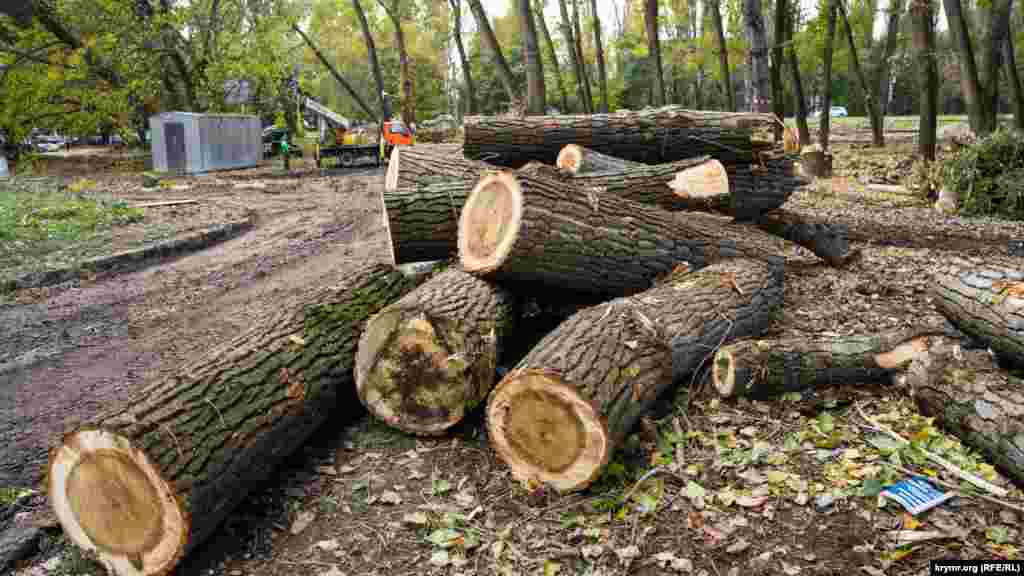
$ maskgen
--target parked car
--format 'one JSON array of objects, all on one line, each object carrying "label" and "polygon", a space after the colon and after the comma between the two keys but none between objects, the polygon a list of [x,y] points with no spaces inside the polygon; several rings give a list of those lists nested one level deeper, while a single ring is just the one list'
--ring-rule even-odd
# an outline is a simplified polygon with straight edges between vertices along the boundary
[{"label": "parked car", "polygon": [[[848,113],[847,108],[842,106],[832,106],[830,109],[830,117],[847,117]],[[812,115],[812,117],[819,118],[822,112],[821,110],[816,110]]]},{"label": "parked car", "polygon": [[38,137],[33,140],[33,145],[37,152],[54,152],[62,150],[65,146],[65,140],[58,136],[48,135]]}]

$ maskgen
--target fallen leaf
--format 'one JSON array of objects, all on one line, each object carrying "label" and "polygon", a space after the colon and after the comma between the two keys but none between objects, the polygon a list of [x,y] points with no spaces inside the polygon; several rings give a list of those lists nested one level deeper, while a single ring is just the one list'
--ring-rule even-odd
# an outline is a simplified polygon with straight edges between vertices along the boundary
[{"label": "fallen leaf", "polygon": [[290,531],[291,535],[298,535],[308,527],[315,519],[315,513],[311,512],[300,512],[296,517],[291,526]]},{"label": "fallen leaf", "polygon": [[767,481],[771,484],[779,484],[785,481],[790,478],[790,473],[784,471],[778,470],[769,470],[766,475]]},{"label": "fallen leaf", "polygon": [[449,528],[444,528],[433,531],[426,539],[436,546],[444,548],[449,548],[458,544],[462,541],[462,535],[459,531]]},{"label": "fallen leaf", "polygon": [[543,572],[544,576],[556,576],[561,568],[562,565],[550,560],[546,560],[544,563]]},{"label": "fallen leaf", "polygon": [[748,548],[751,544],[746,540],[741,538],[726,548],[726,551],[734,554],[742,551]]}]

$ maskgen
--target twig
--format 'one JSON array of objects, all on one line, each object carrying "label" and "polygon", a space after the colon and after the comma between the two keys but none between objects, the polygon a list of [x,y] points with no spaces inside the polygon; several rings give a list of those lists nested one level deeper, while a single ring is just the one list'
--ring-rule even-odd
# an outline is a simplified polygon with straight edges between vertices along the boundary
[{"label": "twig", "polygon": [[132,206],[130,208],[147,208],[167,206],[187,204],[196,204],[200,201],[193,199],[187,199],[183,200],[179,200],[146,203]]},{"label": "twig", "polygon": [[221,413],[217,407],[208,398],[204,398],[204,402],[205,401],[212,407],[213,407],[218,416],[219,416],[222,428],[226,429],[227,427],[224,419]]},{"label": "twig", "polygon": [[[955,474],[961,478],[982,489],[997,496],[1004,497],[1008,496],[1008,491],[960,468],[941,457],[921,447],[916,447],[923,453],[935,462],[947,470]],[[859,403],[855,403],[856,408],[861,417],[874,427],[896,440],[903,445],[909,445],[910,443],[897,433],[877,423],[865,414],[861,408]]]}]

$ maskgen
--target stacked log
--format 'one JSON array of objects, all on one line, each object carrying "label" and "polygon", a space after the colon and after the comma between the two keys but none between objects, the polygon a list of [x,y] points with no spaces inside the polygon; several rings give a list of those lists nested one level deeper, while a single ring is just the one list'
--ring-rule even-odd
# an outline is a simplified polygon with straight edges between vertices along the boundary
[{"label": "stacked log", "polygon": [[428,184],[453,180],[467,180],[472,182],[479,178],[482,172],[496,168],[484,162],[469,160],[464,157],[458,144],[425,144],[427,145],[397,146],[392,150],[385,176],[384,187],[385,191],[393,191],[401,187],[414,187],[421,184]]},{"label": "stacked log", "polygon": [[354,402],[351,370],[361,329],[368,317],[411,290],[416,282],[390,267],[374,265],[357,270],[351,279],[337,286],[316,288],[288,306],[277,306],[264,317],[253,318],[253,329],[179,370],[177,375],[150,384],[130,402],[65,435],[51,453],[47,481],[49,501],[67,536],[82,549],[94,551],[102,562],[118,574],[145,575],[169,573],[186,552],[197,547],[256,484],[270,475],[276,464],[299,447],[342,403]]},{"label": "stacked log", "polygon": [[548,485],[561,492],[581,490],[597,478],[612,453],[641,417],[673,382],[685,381],[723,342],[761,334],[770,322],[772,311],[782,303],[782,267],[779,261],[765,262],[734,258],[688,274],[681,274],[648,291],[583,310],[566,320],[547,336],[498,384],[487,404],[487,427],[492,446],[519,481]]}]

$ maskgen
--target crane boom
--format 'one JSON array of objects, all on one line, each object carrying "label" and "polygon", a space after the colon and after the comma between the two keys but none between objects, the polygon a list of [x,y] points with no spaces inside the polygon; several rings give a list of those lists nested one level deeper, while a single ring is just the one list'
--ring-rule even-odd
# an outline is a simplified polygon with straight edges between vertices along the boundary
[{"label": "crane boom", "polygon": [[325,119],[334,126],[349,129],[352,123],[347,119],[306,96],[302,96],[301,100],[304,107]]}]

